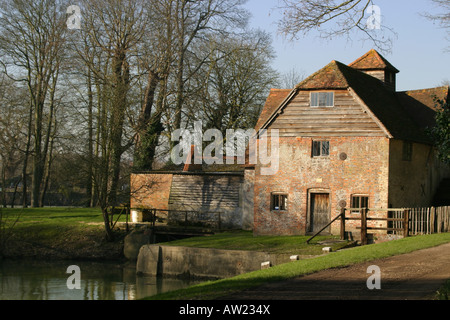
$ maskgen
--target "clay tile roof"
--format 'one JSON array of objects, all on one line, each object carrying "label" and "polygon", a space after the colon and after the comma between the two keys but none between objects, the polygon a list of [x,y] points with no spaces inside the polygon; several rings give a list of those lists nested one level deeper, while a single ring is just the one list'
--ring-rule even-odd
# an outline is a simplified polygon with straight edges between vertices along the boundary
[{"label": "clay tile roof", "polygon": [[371,70],[388,69],[397,73],[400,71],[397,69],[379,53],[376,50],[372,49],[361,57],[348,65],[351,67],[360,70]]},{"label": "clay tile roof", "polygon": [[323,68],[310,76],[304,80],[295,87],[298,89],[310,90],[331,89],[329,88],[338,89],[344,89],[349,87],[347,80],[340,70],[341,63],[334,60]]},{"label": "clay tile roof", "polygon": [[332,62],[297,85],[294,90],[282,90],[272,89],[256,126],[256,130],[267,129],[272,121],[277,115],[289,102],[290,97],[294,97],[296,92],[303,90],[344,89],[352,90],[365,104],[393,138],[431,144],[430,138],[423,129],[434,124],[435,109],[433,97],[435,96],[441,99],[449,95],[449,86],[445,87],[401,92],[395,92],[387,88],[383,82],[353,67],[355,65],[360,67],[364,65],[374,67],[392,68],[393,71],[397,70],[374,50],[370,50],[367,54],[348,66],[337,61]]},{"label": "clay tile roof", "polygon": [[405,91],[397,93],[400,102],[403,106],[405,110],[414,121],[423,129],[431,127],[435,124],[436,103],[435,99],[443,100],[449,97],[450,93],[450,87],[448,86],[417,90]]},{"label": "clay tile roof", "polygon": [[293,89],[271,89],[270,93],[262,110],[255,129],[257,132],[279,106],[287,97],[292,90]]}]

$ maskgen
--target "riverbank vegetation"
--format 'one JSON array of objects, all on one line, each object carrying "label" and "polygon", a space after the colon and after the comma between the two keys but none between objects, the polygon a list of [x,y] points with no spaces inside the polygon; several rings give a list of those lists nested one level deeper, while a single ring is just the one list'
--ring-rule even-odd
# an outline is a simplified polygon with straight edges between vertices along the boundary
[{"label": "riverbank vegetation", "polygon": [[115,241],[106,241],[101,209],[89,208],[36,208],[18,209],[2,208],[2,218],[3,229],[8,231],[9,235],[1,249],[0,254],[8,258],[64,259],[101,259],[115,260],[123,258],[123,239],[126,235],[125,231],[117,228],[113,229],[117,237]]}]

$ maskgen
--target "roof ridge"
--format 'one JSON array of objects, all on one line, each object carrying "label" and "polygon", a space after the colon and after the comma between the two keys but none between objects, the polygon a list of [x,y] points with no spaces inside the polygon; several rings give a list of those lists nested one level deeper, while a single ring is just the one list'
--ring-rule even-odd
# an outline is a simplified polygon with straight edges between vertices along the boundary
[{"label": "roof ridge", "polygon": [[292,89],[293,88],[289,89],[284,88],[286,89],[278,88],[271,88],[270,91],[291,91]]},{"label": "roof ridge", "polygon": [[[331,62],[308,77],[295,86],[295,89],[325,89],[331,86],[334,88],[348,88],[349,84],[346,78],[341,69],[341,67],[346,65],[336,60],[332,60]],[[323,73],[325,80],[317,77]],[[314,83],[308,87],[307,84]]]},{"label": "roof ridge", "polygon": [[419,89],[415,89],[399,91],[397,92],[400,93],[414,92],[430,90],[442,89],[446,89],[450,90],[450,85],[443,85],[441,86],[431,87]]},{"label": "roof ridge", "polygon": [[[357,69],[365,70],[372,69],[381,69],[379,68],[386,69],[390,69],[396,72],[398,74],[399,70],[393,66],[390,62],[377,51],[374,49],[372,49],[348,65],[350,67]],[[355,66],[360,63],[361,63],[365,60],[370,56],[375,58],[378,62],[380,65],[380,67],[373,66],[374,67],[366,66],[361,67]]]}]

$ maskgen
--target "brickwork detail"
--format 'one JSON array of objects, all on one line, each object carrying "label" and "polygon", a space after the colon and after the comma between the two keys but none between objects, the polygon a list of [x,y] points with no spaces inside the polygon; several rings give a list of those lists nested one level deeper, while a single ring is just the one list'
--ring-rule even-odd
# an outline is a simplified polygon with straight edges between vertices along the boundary
[{"label": "brickwork detail", "polygon": [[[319,157],[312,157],[312,138],[281,137],[280,141],[279,172],[272,176],[263,176],[259,175],[260,165],[256,166],[255,187],[255,194],[254,231],[256,235],[299,235],[308,233],[310,228],[309,205],[310,199],[309,195],[313,192],[329,193],[330,208],[330,220],[339,214],[339,202],[344,201],[349,205],[352,195],[369,195],[369,207],[388,208],[389,143],[389,139],[384,137],[315,137],[314,140],[325,140],[330,142],[329,156]],[[272,211],[270,207],[271,195],[274,191],[288,194],[288,209],[284,211]],[[339,234],[339,222],[332,225],[331,233]]]}]

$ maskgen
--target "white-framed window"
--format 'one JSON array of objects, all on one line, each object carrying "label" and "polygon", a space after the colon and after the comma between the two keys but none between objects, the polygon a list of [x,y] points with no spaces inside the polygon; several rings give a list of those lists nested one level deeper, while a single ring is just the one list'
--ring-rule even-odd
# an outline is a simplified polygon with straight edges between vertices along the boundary
[{"label": "white-framed window", "polygon": [[313,107],[333,107],[334,105],[334,92],[311,92],[310,97],[310,106]]},{"label": "white-framed window", "polygon": [[329,141],[313,141],[312,144],[312,157],[324,157],[329,156],[330,150],[330,145]]},{"label": "white-framed window", "polygon": [[287,211],[288,202],[288,195],[285,193],[275,192],[271,194],[271,210],[274,211]]}]

